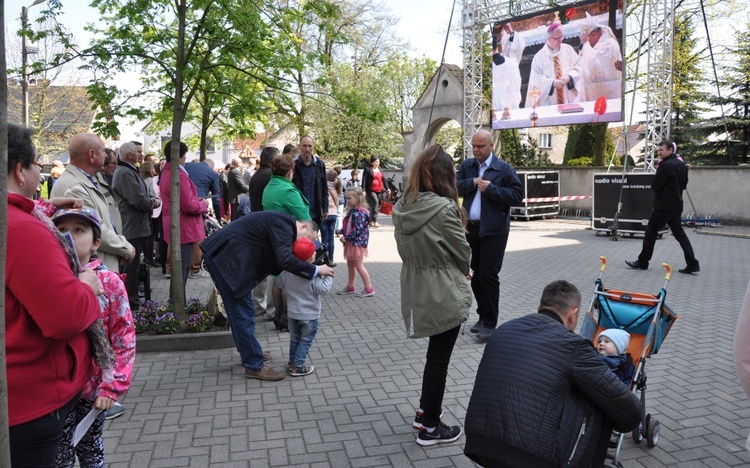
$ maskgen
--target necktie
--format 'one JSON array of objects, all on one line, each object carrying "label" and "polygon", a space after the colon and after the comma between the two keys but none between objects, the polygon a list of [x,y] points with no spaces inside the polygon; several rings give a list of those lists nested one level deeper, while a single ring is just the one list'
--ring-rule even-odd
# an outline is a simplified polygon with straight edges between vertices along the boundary
[{"label": "necktie", "polygon": [[[556,79],[562,79],[562,72],[558,56],[553,57],[553,62]],[[558,104],[564,104],[564,90],[556,88],[555,90]]]}]

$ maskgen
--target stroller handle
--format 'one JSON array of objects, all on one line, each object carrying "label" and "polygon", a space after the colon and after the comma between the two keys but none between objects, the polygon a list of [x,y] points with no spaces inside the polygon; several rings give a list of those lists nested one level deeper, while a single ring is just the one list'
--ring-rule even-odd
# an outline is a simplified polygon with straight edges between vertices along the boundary
[{"label": "stroller handle", "polygon": [[665,281],[669,281],[671,277],[672,271],[672,269],[670,265],[666,263],[662,263],[662,267],[664,267],[666,271]]}]

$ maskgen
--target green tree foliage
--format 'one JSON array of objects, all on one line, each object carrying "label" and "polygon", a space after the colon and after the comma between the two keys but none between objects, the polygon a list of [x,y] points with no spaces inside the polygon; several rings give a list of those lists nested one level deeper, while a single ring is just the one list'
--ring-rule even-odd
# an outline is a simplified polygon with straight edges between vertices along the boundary
[{"label": "green tree foliage", "polygon": [[536,139],[531,138],[526,141],[521,143],[520,150],[514,165],[516,167],[529,167],[552,166],[553,164],[549,157],[549,153],[545,150],[541,150]]},{"label": "green tree foliage", "polygon": [[[692,161],[698,164],[727,164],[748,163],[748,154],[750,150],[750,23],[744,30],[737,33],[735,45],[730,48],[731,59],[721,68],[720,85],[723,97],[713,96],[710,101],[714,106],[722,105],[726,116],[726,122],[720,115],[706,120],[703,126],[703,133],[714,136],[701,146],[701,153]],[[727,131],[729,140],[729,145],[727,145]]]},{"label": "green tree foliage", "polygon": [[513,166],[522,166],[522,147],[518,129],[513,129],[511,130],[506,130],[494,131],[495,139],[495,152],[502,155],[503,159]]},{"label": "green tree foliage", "polygon": [[[102,134],[114,136],[119,132],[114,116],[125,114],[143,118],[147,112],[137,100],[149,98],[154,100],[160,112],[167,115],[171,108],[172,142],[172,160],[177,162],[182,125],[197,94],[205,97],[204,105],[214,110],[218,105],[210,93],[225,95],[237,92],[226,79],[236,77],[239,84],[260,89],[281,87],[281,75],[299,67],[298,58],[290,53],[293,35],[283,27],[302,15],[315,14],[321,17],[335,16],[336,8],[323,0],[309,0],[298,9],[280,8],[271,1],[246,2],[238,0],[179,0],[172,2],[161,0],[94,0],[92,5],[100,11],[102,27],[89,26],[97,36],[93,44],[81,53],[88,59],[86,67],[96,76],[89,89],[91,97],[102,109],[96,128]],[[265,106],[265,93],[242,93],[243,117],[259,114]],[[121,91],[106,78],[118,73],[128,73],[140,79],[140,86],[134,91]],[[172,164],[171,212],[179,212],[179,188],[178,165]],[[184,292],[177,274],[172,281],[172,294],[178,315],[183,315]],[[179,243],[172,246],[173,269],[180,271]],[[171,237],[179,239],[179,217],[172,217]],[[210,118],[210,113],[204,113],[205,108],[200,111],[204,118]]]},{"label": "green tree foliage", "polygon": [[700,64],[706,50],[696,50],[695,28],[690,17],[679,15],[675,19],[674,42],[674,54],[672,111],[671,122],[672,126],[670,134],[672,140],[678,142],[680,149],[688,160],[702,140],[694,127],[700,122],[702,112],[709,110],[703,105],[708,99],[708,94],[702,91],[705,83],[704,77],[705,73]]},{"label": "green tree foliage", "polygon": [[[287,24],[293,36],[287,52],[296,58],[291,70],[284,77],[288,84],[282,89],[269,90],[274,105],[270,113],[274,114],[275,123],[280,127],[291,123],[299,135],[315,133],[319,115],[313,115],[313,110],[332,105],[328,99],[333,92],[331,80],[336,67],[347,63],[356,68],[367,68],[384,63],[388,55],[401,47],[399,39],[390,29],[397,21],[383,5],[371,0],[340,0],[336,2],[336,16],[324,11],[306,9],[305,14],[290,18]],[[283,0],[277,3],[283,7],[300,10],[307,5],[308,0]]]},{"label": "green tree foliage", "polygon": [[568,137],[565,149],[563,164],[566,165],[572,160],[586,157],[591,158],[593,166],[604,166],[614,152],[615,146],[606,123],[599,123],[595,124],[589,124],[573,125],[568,128]]}]

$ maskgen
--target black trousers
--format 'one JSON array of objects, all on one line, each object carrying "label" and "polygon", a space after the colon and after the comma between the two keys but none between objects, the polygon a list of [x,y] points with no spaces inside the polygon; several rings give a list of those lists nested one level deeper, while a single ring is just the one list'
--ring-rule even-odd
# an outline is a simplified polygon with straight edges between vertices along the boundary
[{"label": "black trousers", "polygon": [[436,427],[440,422],[440,415],[442,411],[442,405],[451,355],[459,333],[460,325],[453,329],[430,337],[423,376],[422,391],[420,401],[420,408],[424,409],[423,421],[422,425],[426,427]]},{"label": "black trousers", "polygon": [[124,281],[128,295],[131,310],[136,311],[139,309],[140,304],[138,291],[139,287],[138,274],[141,262],[140,258],[145,244],[146,237],[141,237],[139,238],[128,239],[128,242],[135,248],[135,255],[133,261],[127,264],[122,267],[122,273],[127,275]]},{"label": "black trousers", "polygon": [[29,422],[14,426],[9,428],[9,433],[11,456],[11,466],[16,467],[55,467],[56,457],[63,434],[63,430],[67,416],[77,403],[80,397],[80,393],[62,407],[57,410]]},{"label": "black trousers", "polygon": [[380,193],[371,192],[365,196],[369,206],[370,220],[372,223],[377,222],[380,198]]},{"label": "black trousers", "polygon": [[642,250],[638,258],[641,263],[647,265],[652,258],[655,244],[658,235],[658,231],[664,224],[668,225],[673,235],[680,245],[683,251],[686,262],[688,267],[698,266],[692,246],[681,224],[681,211],[670,211],[654,209],[651,214],[645,233]]},{"label": "black trousers", "polygon": [[503,264],[504,254],[508,239],[508,232],[498,236],[483,237],[479,235],[479,223],[470,222],[467,227],[467,240],[471,247],[472,255],[470,266],[474,273],[471,281],[471,285],[477,304],[477,313],[485,326],[493,329],[497,326],[499,311],[499,280],[498,276]]}]

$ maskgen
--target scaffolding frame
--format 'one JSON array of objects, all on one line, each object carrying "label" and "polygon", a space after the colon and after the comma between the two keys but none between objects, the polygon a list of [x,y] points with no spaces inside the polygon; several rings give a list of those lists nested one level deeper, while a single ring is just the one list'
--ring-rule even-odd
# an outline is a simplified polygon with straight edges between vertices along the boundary
[{"label": "scaffolding frame", "polygon": [[[646,39],[644,44],[647,49],[646,90],[646,136],[644,160],[647,172],[655,170],[656,153],[658,144],[661,140],[669,138],[671,119],[674,12],[675,0],[645,0],[642,6]],[[463,139],[464,158],[472,157],[471,138],[482,126],[483,111],[482,79],[483,65],[483,34],[491,23],[554,8],[563,9],[567,6],[574,6],[576,2],[554,3],[550,0],[463,0],[464,104]],[[637,70],[633,91],[639,90]]]}]

